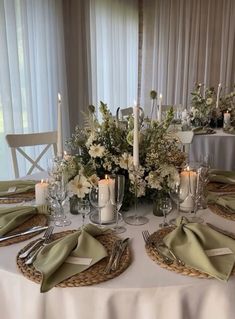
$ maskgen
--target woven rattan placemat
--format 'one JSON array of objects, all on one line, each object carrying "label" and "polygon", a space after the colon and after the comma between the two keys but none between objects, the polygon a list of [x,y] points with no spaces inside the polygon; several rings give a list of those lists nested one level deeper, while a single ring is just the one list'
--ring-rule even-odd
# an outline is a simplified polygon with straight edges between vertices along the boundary
[{"label": "woven rattan placemat", "polygon": [[235,221],[235,211],[233,214],[230,210],[230,209],[225,208],[215,204],[209,204],[208,206],[211,211],[216,214],[220,216],[229,220]]},{"label": "woven rattan placemat", "polygon": [[[175,262],[174,263],[169,265],[165,263],[164,262],[163,258],[152,246],[146,245],[146,250],[149,257],[161,267],[168,270],[175,272],[179,274],[193,277],[202,278],[213,278],[207,274],[206,274],[188,266],[184,265],[184,266],[180,265]],[[150,239],[156,241],[154,242],[158,242],[160,241],[169,233],[175,228],[173,227],[168,227],[158,230],[158,231],[151,234]],[[235,267],[232,272],[232,274],[235,274]]]},{"label": "woven rattan placemat", "polygon": [[[12,231],[7,234],[8,235],[14,234],[15,232],[22,231],[26,229],[30,228],[34,226],[43,226],[47,225],[48,219],[49,218],[45,215],[41,214],[36,214],[19,226]],[[6,246],[20,242],[27,240],[39,234],[42,231],[39,231],[37,232],[17,237],[1,242],[0,243],[0,247],[5,246]]]},{"label": "woven rattan placemat", "polygon": [[[104,246],[107,250],[108,256],[97,263],[88,269],[61,282],[55,287],[75,287],[91,285],[100,283],[108,280],[118,276],[130,265],[131,261],[131,254],[128,246],[122,256],[118,269],[115,271],[113,271],[109,274],[105,274],[104,270],[108,262],[114,241],[118,238],[112,234],[107,234],[105,235],[101,235],[96,237]],[[17,265],[20,270],[25,277],[37,283],[40,283],[42,278],[41,273],[36,270],[33,265],[26,265],[23,259],[19,259],[19,254],[27,249],[32,243],[22,249],[17,256]],[[66,231],[58,233],[52,235],[53,240],[60,238],[71,233],[75,231]]]},{"label": "woven rattan placemat", "polygon": [[14,194],[13,194],[3,198],[0,197],[0,204],[10,204],[19,203],[25,201],[30,201],[35,199],[35,192],[24,192],[26,193]]}]

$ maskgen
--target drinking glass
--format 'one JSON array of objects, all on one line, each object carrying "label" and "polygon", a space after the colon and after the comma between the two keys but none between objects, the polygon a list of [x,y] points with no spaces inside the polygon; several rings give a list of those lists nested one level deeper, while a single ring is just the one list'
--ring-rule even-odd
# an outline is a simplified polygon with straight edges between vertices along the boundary
[{"label": "drinking glass", "polygon": [[114,191],[113,193],[111,188],[110,193],[110,200],[111,204],[115,206],[115,211],[116,225],[111,229],[113,229],[115,233],[119,234],[125,232],[126,230],[127,229],[123,226],[121,226],[117,223],[119,223],[119,212],[122,205],[124,195],[125,187],[125,176],[121,175],[117,175],[112,177],[110,177],[114,179]]},{"label": "drinking glass", "polygon": [[171,225],[167,222],[167,216],[170,212],[172,209],[172,202],[170,198],[169,197],[165,197],[158,200],[160,201],[159,204],[159,208],[162,212],[164,217],[163,221],[160,225],[159,223],[160,228],[163,228],[169,226]]},{"label": "drinking glass", "polygon": [[60,179],[53,182],[53,184],[52,191],[49,191],[53,197],[54,202],[56,206],[55,209],[55,217],[56,217],[54,222],[55,226],[61,227],[70,225],[72,223],[71,222],[67,217],[64,210],[64,205],[68,197],[67,195],[67,191],[66,184],[63,178]]},{"label": "drinking glass", "polygon": [[96,186],[93,186],[89,194],[89,199],[91,204],[94,208],[98,209],[98,214],[99,225],[102,226],[101,209],[103,208],[109,203],[110,199],[110,192],[109,187],[104,188],[100,188]]},{"label": "drinking glass", "polygon": [[175,224],[176,219],[179,217],[180,213],[180,204],[184,201],[187,196],[187,192],[184,191],[180,185],[180,183],[176,183],[169,191],[169,195],[172,200],[176,205],[176,218],[174,218],[170,220],[170,224]]},{"label": "drinking glass", "polygon": [[79,212],[82,216],[82,226],[84,226],[85,222],[85,218],[90,212],[90,204],[88,200],[80,200],[79,202],[78,200],[77,206],[78,214]]}]

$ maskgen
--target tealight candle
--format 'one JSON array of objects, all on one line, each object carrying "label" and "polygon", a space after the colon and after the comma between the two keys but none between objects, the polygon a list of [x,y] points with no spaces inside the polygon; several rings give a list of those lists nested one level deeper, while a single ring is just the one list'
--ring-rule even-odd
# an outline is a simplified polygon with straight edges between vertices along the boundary
[{"label": "tealight candle", "polygon": [[[112,205],[110,200],[111,196],[114,197],[114,191],[115,181],[106,175],[104,179],[99,180],[98,184],[99,190],[99,206],[102,207],[100,211],[100,219],[101,223],[104,222],[108,222],[114,220],[114,206]],[[101,206],[105,205],[104,206],[104,207]]]},{"label": "tealight candle", "polygon": [[42,205],[47,204],[48,190],[48,183],[41,180],[41,182],[36,184],[35,187],[35,195],[36,205]]},{"label": "tealight candle", "polygon": [[192,212],[194,209],[194,197],[196,189],[197,177],[197,173],[193,171],[192,172],[188,166],[187,169],[180,173],[180,187],[182,191],[182,198],[186,198],[184,200],[180,205],[180,209],[183,211],[188,212]]}]

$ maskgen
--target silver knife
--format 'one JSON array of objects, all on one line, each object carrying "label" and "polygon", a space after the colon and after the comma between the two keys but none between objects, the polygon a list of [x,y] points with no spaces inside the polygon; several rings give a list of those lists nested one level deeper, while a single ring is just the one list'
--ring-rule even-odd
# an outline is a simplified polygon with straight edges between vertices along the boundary
[{"label": "silver knife", "polygon": [[235,239],[235,234],[231,232],[221,229],[218,227],[212,224],[208,223],[206,223],[207,225],[208,226],[214,230],[216,230],[216,231],[225,235],[233,239]]},{"label": "silver knife", "polygon": [[11,235],[5,236],[0,237],[0,242],[2,242],[6,240],[10,239],[24,235],[30,234],[36,232],[44,230],[48,228],[48,226],[36,226],[31,228],[30,228],[23,231],[18,232]]}]

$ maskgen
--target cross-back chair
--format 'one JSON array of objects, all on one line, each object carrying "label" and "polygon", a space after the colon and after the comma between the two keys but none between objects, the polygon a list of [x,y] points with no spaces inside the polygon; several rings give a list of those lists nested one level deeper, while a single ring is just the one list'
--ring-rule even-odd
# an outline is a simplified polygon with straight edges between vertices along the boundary
[{"label": "cross-back chair", "polygon": [[[6,135],[6,140],[11,150],[13,165],[15,176],[17,179],[19,176],[19,167],[17,157],[17,152],[27,159],[31,164],[31,166],[28,171],[26,175],[32,174],[33,170],[37,168],[37,169],[41,171],[46,171],[38,164],[41,159],[52,146],[55,157],[57,153],[57,131],[53,131],[51,132],[36,133],[28,134],[10,134]],[[37,146],[39,145],[45,145],[45,146],[38,156],[34,159],[31,158],[22,147]]]}]

